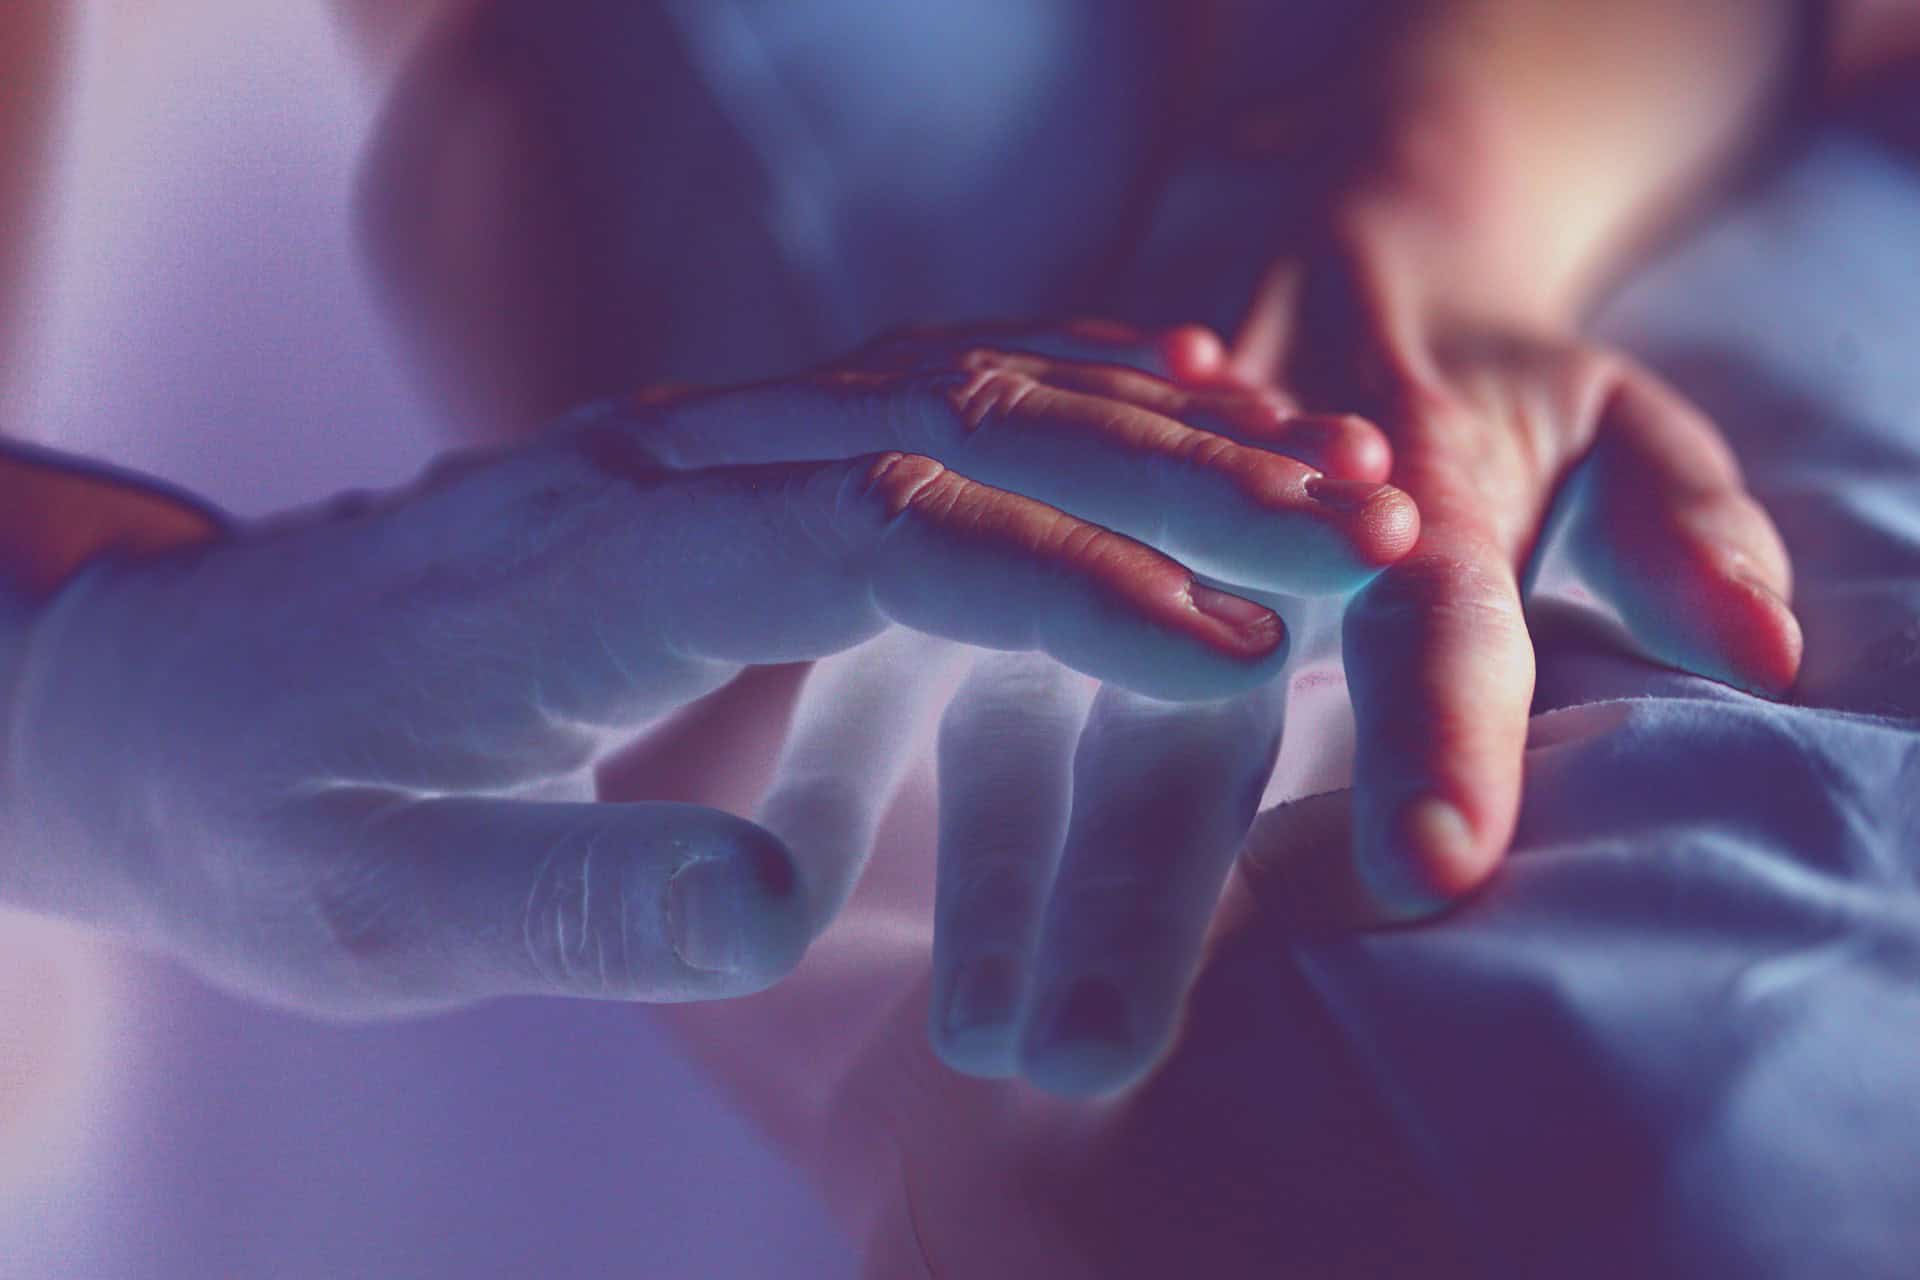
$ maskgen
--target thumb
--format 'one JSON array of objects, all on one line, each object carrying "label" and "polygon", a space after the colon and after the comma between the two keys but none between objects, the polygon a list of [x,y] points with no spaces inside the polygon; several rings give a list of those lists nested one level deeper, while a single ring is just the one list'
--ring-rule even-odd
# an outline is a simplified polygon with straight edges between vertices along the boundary
[{"label": "thumb", "polygon": [[789,849],[764,829],[721,811],[680,804],[547,803],[484,798],[372,799],[340,799],[324,824],[345,844],[344,875],[329,877],[317,897],[332,940],[344,950],[354,976],[381,1007],[452,1004],[499,995],[534,994],[655,1002],[713,999],[759,991],[794,968],[810,939],[803,888]]}]

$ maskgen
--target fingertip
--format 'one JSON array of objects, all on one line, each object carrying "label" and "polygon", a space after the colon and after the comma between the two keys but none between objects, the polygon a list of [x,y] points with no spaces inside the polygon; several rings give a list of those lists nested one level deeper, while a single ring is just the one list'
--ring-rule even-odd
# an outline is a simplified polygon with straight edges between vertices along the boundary
[{"label": "fingertip", "polygon": [[1761,667],[1762,684],[1774,697],[1785,697],[1797,680],[1805,649],[1804,631],[1796,614],[1787,602],[1774,597],[1775,643],[1770,655],[1771,661]]},{"label": "fingertip", "polygon": [[1418,541],[1421,525],[1418,507],[1407,493],[1390,485],[1322,476],[1307,481],[1306,492],[1313,501],[1342,515],[1351,535],[1353,548],[1364,564],[1373,569],[1383,568],[1404,558]]},{"label": "fingertip", "polygon": [[1393,451],[1385,433],[1368,420],[1354,415],[1304,418],[1286,437],[1289,443],[1301,438],[1313,455],[1310,461],[1322,471],[1337,479],[1380,483],[1386,481],[1392,471]]},{"label": "fingertip", "polygon": [[812,932],[796,861],[785,844],[763,828],[729,814],[713,811],[708,829],[681,841],[690,856],[667,878],[661,905],[668,942],[680,963],[704,983],[722,987],[734,995],[759,990],[787,975],[801,961]]},{"label": "fingertip", "polygon": [[1219,380],[1226,372],[1227,354],[1224,342],[1211,328],[1198,325],[1184,325],[1166,331],[1159,338],[1160,355],[1172,380],[1177,383],[1204,383]]},{"label": "fingertip", "polygon": [[1139,1043],[1134,1013],[1119,986],[1103,977],[1083,976],[1055,991],[1049,999],[1042,1002],[1019,1049],[1019,1071],[1032,1085],[1056,1096],[1085,1099],[1112,1094],[1137,1080],[1148,1058]]},{"label": "fingertip", "polygon": [[1421,530],[1420,511],[1411,496],[1396,487],[1384,486],[1361,510],[1359,548],[1374,566],[1383,567],[1403,559],[1417,544]]},{"label": "fingertip", "polygon": [[1017,1066],[1016,1018],[1019,993],[1017,968],[1011,956],[988,954],[963,961],[937,986],[929,1009],[929,1038],[937,1056],[953,1070],[969,1076],[992,1079],[1011,1077]]},{"label": "fingertip", "polygon": [[1491,876],[1499,862],[1500,849],[1472,824],[1458,805],[1440,796],[1426,794],[1403,805],[1386,826],[1377,848],[1361,851],[1360,875],[1380,910],[1391,920],[1409,922],[1441,914],[1475,891]]},{"label": "fingertip", "polygon": [[1735,570],[1728,573],[1729,597],[1714,616],[1715,646],[1726,660],[1730,682],[1761,696],[1777,699],[1787,693],[1796,681],[1804,650],[1804,634],[1798,619],[1786,600],[1756,575]]},{"label": "fingertip", "polygon": [[[1663,580],[1649,581],[1657,570],[1630,565],[1600,577],[1603,593],[1613,600],[1625,623],[1653,659],[1768,699],[1783,697],[1795,684],[1804,650],[1804,634],[1795,613],[1777,590],[1748,557],[1697,550],[1689,560],[1684,546]],[[1638,571],[1638,578],[1627,577],[1628,570]]]}]

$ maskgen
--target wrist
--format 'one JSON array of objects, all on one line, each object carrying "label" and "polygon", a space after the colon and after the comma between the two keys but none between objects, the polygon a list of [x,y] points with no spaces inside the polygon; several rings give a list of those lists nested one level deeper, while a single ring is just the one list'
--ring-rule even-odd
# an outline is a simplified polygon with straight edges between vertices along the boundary
[{"label": "wrist", "polygon": [[[83,752],[66,752],[68,787],[49,787],[43,766],[48,725],[78,734],[87,716],[67,714],[67,702],[55,701],[61,713],[49,715],[47,685],[57,683],[85,688],[100,681],[55,679],[73,657],[74,639],[65,624],[85,570],[106,556],[135,561],[212,541],[222,535],[221,517],[187,497],[149,481],[37,449],[11,444],[0,449],[0,902],[99,920],[98,901],[120,890],[100,876],[76,877],[69,860],[80,844],[73,831],[97,805],[88,794],[107,765]],[[91,705],[118,710],[114,697],[89,690]],[[107,629],[129,639],[141,633],[133,626]]]},{"label": "wrist", "polygon": [[1418,247],[1418,268],[1482,311],[1568,325],[1585,313],[1617,272],[1707,195],[1773,133],[1793,88],[1798,29],[1791,0],[1728,0],[1676,6],[1652,0],[1567,4],[1538,0],[1459,0],[1433,8],[1389,54],[1378,85],[1358,98],[1313,206],[1332,219],[1391,226],[1393,235]]},{"label": "wrist", "polygon": [[1599,200],[1581,205],[1556,194],[1504,107],[1478,91],[1433,88],[1392,109],[1358,150],[1359,161],[1337,177],[1310,216],[1339,252],[1362,261],[1389,264],[1400,278],[1402,295],[1443,323],[1450,317],[1534,329],[1569,330],[1593,300],[1622,219]]},{"label": "wrist", "polygon": [[1447,352],[1491,340],[1572,338],[1578,332],[1580,294],[1512,270],[1443,225],[1435,225],[1424,208],[1356,200],[1329,210],[1308,241],[1302,260],[1301,337],[1309,349],[1361,351],[1381,388],[1438,385]]}]

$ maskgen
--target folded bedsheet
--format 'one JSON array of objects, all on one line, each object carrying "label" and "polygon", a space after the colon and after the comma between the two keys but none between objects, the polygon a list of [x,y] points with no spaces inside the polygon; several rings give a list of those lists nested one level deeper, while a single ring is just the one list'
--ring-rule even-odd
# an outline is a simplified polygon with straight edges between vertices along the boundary
[{"label": "folded bedsheet", "polygon": [[866,1247],[871,1276],[1577,1276],[1911,1277],[1920,1257],[1920,175],[1859,137],[1826,135],[1633,283],[1608,311],[1604,331],[1666,372],[1723,423],[1794,553],[1808,645],[1804,679],[1787,706],[1647,665],[1575,605],[1541,604],[1541,666],[1524,810],[1512,863],[1483,897],[1432,927],[1333,938],[1297,936],[1280,913],[1236,884],[1172,1057],[1134,1094],[1093,1107],[1060,1105],[1019,1087],[964,1080],[935,1062],[924,1043],[933,840],[924,784],[897,806],[856,901],[788,984],[752,1000],[664,1015],[770,1133],[821,1179]]}]

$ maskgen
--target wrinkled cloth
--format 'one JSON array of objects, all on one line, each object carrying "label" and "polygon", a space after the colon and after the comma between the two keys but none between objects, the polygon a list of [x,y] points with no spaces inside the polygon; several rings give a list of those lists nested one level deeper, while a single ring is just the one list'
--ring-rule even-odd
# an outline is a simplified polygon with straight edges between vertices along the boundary
[{"label": "wrinkled cloth", "polygon": [[[1808,646],[1803,679],[1785,705],[1643,663],[1568,591],[1535,609],[1541,669],[1515,854],[1492,888],[1432,926],[1331,939],[1297,936],[1280,909],[1235,886],[1174,1053],[1145,1085],[1115,1102],[1080,1108],[946,1072],[925,1046],[932,828],[924,785],[897,808],[863,890],[791,981],[760,998],[666,1015],[761,1123],[829,1188],[839,1213],[865,1241],[871,1276],[1356,1275],[1902,1277],[1920,1251],[1920,720],[1920,177],[1864,140],[1826,135],[1635,281],[1609,308],[1602,330],[1664,371],[1722,423],[1793,552]],[[1340,753],[1338,682],[1320,675],[1294,692],[1316,706],[1322,755]],[[1294,776],[1338,784],[1338,759],[1295,765]]]}]

